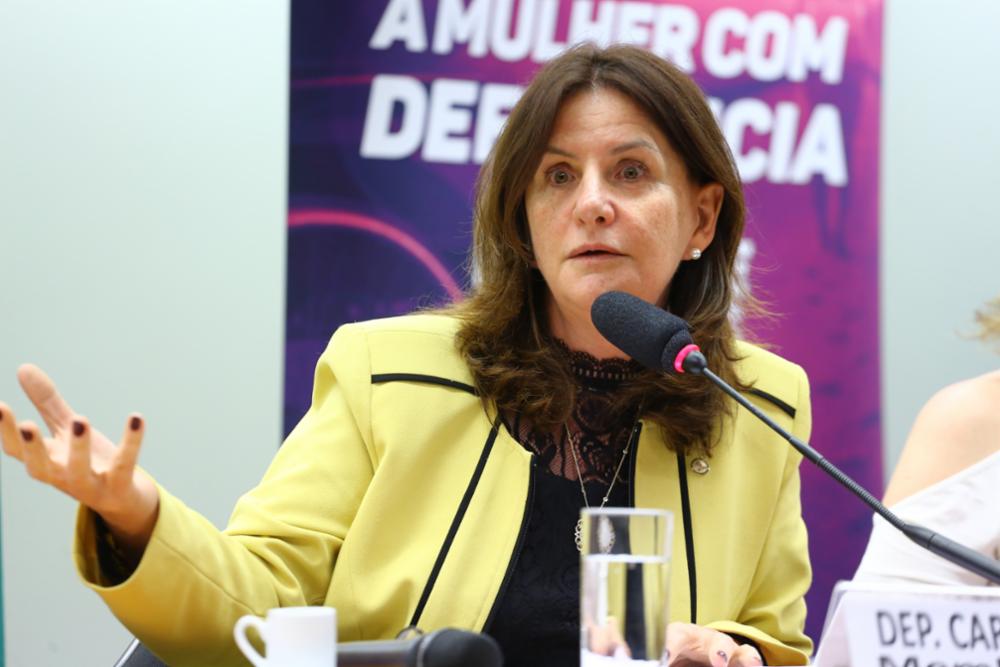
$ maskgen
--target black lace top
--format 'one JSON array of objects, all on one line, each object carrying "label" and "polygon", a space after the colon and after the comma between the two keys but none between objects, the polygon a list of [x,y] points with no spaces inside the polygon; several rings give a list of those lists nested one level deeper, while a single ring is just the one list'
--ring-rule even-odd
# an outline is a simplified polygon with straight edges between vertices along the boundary
[{"label": "black lace top", "polygon": [[500,643],[507,667],[545,666],[554,667],[579,665],[579,556],[573,536],[584,502],[579,479],[583,480],[589,506],[598,507],[610,489],[607,506],[627,506],[629,502],[628,464],[622,461],[637,415],[612,416],[607,409],[612,391],[642,369],[636,362],[616,359],[599,360],[587,354],[567,351],[577,383],[577,396],[570,422],[554,432],[538,431],[517,414],[500,414],[501,421],[515,439],[536,455],[537,471],[524,541],[509,582],[499,598],[496,618],[486,631]]}]

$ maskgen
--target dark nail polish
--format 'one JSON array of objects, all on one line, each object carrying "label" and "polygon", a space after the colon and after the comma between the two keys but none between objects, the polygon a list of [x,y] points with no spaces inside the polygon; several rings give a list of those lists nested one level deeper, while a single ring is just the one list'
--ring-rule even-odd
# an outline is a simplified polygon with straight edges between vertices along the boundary
[{"label": "dark nail polish", "polygon": [[78,437],[82,436],[84,434],[85,428],[84,424],[79,421],[74,421],[72,426],[74,435]]},{"label": "dark nail polish", "polygon": [[3,419],[3,411],[0,411],[0,421],[4,420]]},{"label": "dark nail polish", "polygon": [[30,430],[26,429],[21,429],[21,434],[23,439],[27,442],[31,442],[33,439],[33,434]]},{"label": "dark nail polish", "polygon": [[130,421],[130,426],[131,430],[135,431],[139,430],[142,424],[141,420],[138,416],[133,416]]}]

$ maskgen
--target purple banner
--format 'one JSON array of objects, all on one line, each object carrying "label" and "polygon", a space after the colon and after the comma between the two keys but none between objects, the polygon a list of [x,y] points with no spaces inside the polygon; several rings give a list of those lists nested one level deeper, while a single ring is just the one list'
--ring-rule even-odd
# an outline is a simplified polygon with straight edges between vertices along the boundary
[{"label": "purple banner", "polygon": [[[584,41],[638,43],[678,64],[705,89],[737,159],[747,190],[749,217],[739,268],[780,317],[770,323],[745,322],[743,328],[807,370],[812,384],[814,416],[812,445],[873,492],[881,490],[878,318],[878,173],[882,0],[788,0],[678,3],[599,0],[386,0],[356,3],[299,0],[292,4],[290,167],[285,424],[286,433],[308,407],[313,367],[334,328],[344,322],[397,314],[456,298],[467,281],[464,265],[471,235],[471,185],[508,111],[535,70],[569,44]],[[817,640],[832,583],[852,575],[870,530],[869,511],[804,463],[803,494],[815,573],[807,631]]]}]

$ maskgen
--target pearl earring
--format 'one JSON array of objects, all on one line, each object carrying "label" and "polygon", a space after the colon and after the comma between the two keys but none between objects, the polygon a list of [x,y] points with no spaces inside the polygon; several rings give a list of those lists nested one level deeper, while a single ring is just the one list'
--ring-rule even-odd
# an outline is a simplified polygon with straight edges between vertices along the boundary
[{"label": "pearl earring", "polygon": [[702,252],[699,248],[693,248],[691,254],[691,259],[693,260],[697,260],[701,258]]}]

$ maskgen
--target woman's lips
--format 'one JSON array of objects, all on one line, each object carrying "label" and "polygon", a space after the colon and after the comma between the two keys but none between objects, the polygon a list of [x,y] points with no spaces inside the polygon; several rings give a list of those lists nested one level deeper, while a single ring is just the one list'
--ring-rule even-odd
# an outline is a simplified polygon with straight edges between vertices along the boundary
[{"label": "woman's lips", "polygon": [[621,257],[622,254],[610,248],[599,246],[588,246],[574,250],[569,257],[572,259],[598,260],[611,259]]}]

